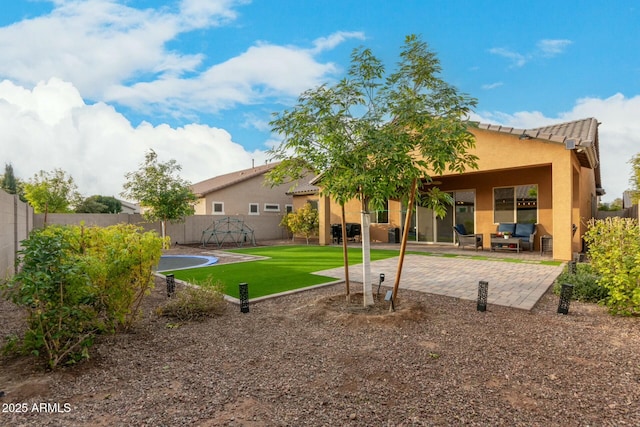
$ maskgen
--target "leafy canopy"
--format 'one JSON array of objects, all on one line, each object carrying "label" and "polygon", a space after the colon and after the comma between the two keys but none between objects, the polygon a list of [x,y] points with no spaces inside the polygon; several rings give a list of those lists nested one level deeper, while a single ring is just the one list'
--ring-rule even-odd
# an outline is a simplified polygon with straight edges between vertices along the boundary
[{"label": "leafy canopy", "polygon": [[75,212],[78,213],[120,213],[122,210],[122,203],[116,198],[109,196],[94,195],[86,198],[76,207]]},{"label": "leafy canopy", "polygon": [[439,77],[441,69],[438,58],[418,36],[406,36],[396,71],[388,75],[382,62],[367,48],[359,48],[353,51],[348,76],[332,86],[326,84],[304,92],[294,107],[281,113],[277,113],[271,123],[273,130],[282,136],[281,144],[270,151],[272,158],[283,161],[267,175],[273,184],[283,183],[286,178],[300,178],[306,167],[321,175],[322,194],[330,196],[341,204],[355,197],[376,210],[382,209],[387,199],[403,197],[418,180],[431,181],[430,175],[440,175],[446,171],[462,172],[468,167],[477,168],[477,158],[467,151],[475,145],[473,136],[467,129],[466,117],[476,104],[476,100],[462,94]]},{"label": "leafy canopy", "polygon": [[24,184],[24,195],[26,199],[33,207],[35,213],[66,213],[71,212],[73,207],[79,203],[81,197],[73,178],[61,169],[57,168],[50,172],[41,171]]},{"label": "leafy canopy", "polygon": [[195,212],[194,205],[197,199],[189,187],[190,183],[177,175],[181,168],[174,159],[164,163],[159,162],[155,151],[151,150],[146,153],[144,162],[137,171],[125,174],[127,181],[123,187],[122,196],[137,201],[145,209],[143,215],[148,221],[179,221]]}]

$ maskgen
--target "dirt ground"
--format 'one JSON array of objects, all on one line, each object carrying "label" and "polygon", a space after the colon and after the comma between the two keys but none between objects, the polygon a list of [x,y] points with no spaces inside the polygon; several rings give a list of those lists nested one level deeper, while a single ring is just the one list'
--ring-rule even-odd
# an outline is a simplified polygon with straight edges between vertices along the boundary
[{"label": "dirt ground", "polygon": [[[239,307],[230,303],[224,315],[199,322],[181,323],[156,316],[153,309],[167,300],[165,282],[158,278],[156,288],[144,303],[144,316],[131,333],[99,337],[88,362],[47,373],[30,357],[2,357],[0,375],[0,426],[14,426],[419,426],[481,425],[528,426],[640,426],[640,319],[612,317],[597,305],[572,302],[569,315],[556,315],[558,298],[549,291],[531,312],[489,305],[487,312],[477,312],[475,302],[400,290],[397,311],[390,313],[386,301],[378,301],[373,309],[364,309],[357,293],[347,305],[343,285],[334,285],[249,305],[250,313],[241,313]],[[22,312],[4,300],[0,302],[3,335],[21,331]],[[352,284],[353,291],[361,291],[361,285]]]}]

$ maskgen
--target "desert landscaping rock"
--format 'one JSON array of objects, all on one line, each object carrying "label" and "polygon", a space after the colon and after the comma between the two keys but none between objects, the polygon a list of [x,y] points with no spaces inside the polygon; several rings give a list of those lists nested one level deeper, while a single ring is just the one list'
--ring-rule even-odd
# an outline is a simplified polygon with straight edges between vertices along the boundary
[{"label": "desert landscaping rock", "polygon": [[[334,426],[484,425],[525,426],[640,425],[640,319],[612,317],[601,306],[572,302],[569,315],[556,315],[558,298],[549,291],[531,312],[489,305],[486,313],[478,312],[474,302],[404,290],[400,291],[397,311],[389,314],[387,303],[379,300],[371,310],[361,308],[361,285],[352,283],[352,303],[347,305],[342,284],[251,304],[249,313],[241,313],[238,306],[229,304],[226,314],[200,322],[180,323],[154,315],[154,308],[166,301],[164,282],[158,278],[156,289],[144,302],[144,315],[132,333],[100,337],[92,350],[92,358],[82,364],[47,373],[30,358],[3,357],[0,377],[1,403],[56,403],[70,405],[70,412],[0,413],[0,426]],[[4,300],[0,304],[5,334],[21,330],[21,312]]]}]

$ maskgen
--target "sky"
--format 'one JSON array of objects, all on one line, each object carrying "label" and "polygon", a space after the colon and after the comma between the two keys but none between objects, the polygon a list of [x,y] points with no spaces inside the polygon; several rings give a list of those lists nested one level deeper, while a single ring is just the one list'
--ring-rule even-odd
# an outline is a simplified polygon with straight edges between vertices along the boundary
[{"label": "sky", "polygon": [[353,48],[368,47],[393,71],[406,34],[419,34],[441,61],[441,78],[478,101],[470,119],[524,129],[592,117],[599,119],[602,182],[605,190],[604,202],[619,198],[629,186],[630,159],[640,151],[640,4],[635,0],[569,0],[559,1],[379,0],[14,0],[3,3],[0,19],[0,162],[13,165],[15,176],[26,181],[41,170],[51,171],[59,167],[72,176],[84,197],[96,194],[120,197],[126,173],[137,170],[149,149],[153,149],[162,163],[173,159],[182,166],[181,176],[192,183],[268,161],[267,150],[281,141],[268,124],[274,114],[292,107],[301,92],[324,83],[335,82],[345,75]]}]

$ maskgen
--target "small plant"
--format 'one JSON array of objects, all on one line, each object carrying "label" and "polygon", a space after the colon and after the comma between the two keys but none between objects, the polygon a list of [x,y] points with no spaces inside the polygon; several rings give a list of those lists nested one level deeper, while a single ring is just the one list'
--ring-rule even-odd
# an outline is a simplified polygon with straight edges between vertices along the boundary
[{"label": "small plant", "polygon": [[212,279],[208,279],[202,286],[187,286],[176,293],[174,297],[168,302],[160,307],[156,311],[159,316],[168,317],[181,321],[202,320],[205,318],[218,316],[222,314],[226,308],[226,304],[224,300],[224,295],[222,292],[223,284],[219,282],[211,283]]},{"label": "small plant", "polygon": [[604,301],[608,296],[608,290],[599,283],[600,276],[595,273],[591,265],[586,263],[578,263],[576,266],[576,273],[573,274],[568,271],[568,267],[559,275],[554,284],[553,290],[556,295],[560,294],[562,284],[573,284],[573,289],[572,298],[577,301],[600,303]]}]

